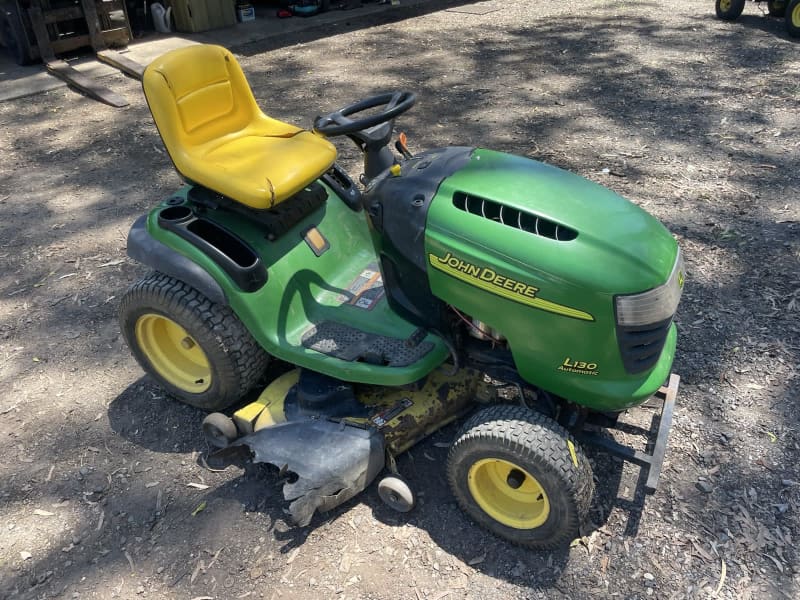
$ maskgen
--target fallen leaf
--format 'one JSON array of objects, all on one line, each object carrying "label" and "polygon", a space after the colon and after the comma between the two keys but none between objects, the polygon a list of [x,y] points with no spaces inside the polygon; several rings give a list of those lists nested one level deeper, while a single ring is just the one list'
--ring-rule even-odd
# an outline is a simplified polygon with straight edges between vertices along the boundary
[{"label": "fallen leaf", "polygon": [[127,550],[125,550],[123,554],[128,562],[132,573],[135,573],[135,568],[133,560],[131,556]]},{"label": "fallen leaf", "polygon": [[764,556],[769,559],[773,562],[780,573],[784,573],[784,568],[781,562],[776,558],[770,555],[766,554],[761,554]]},{"label": "fallen leaf", "polygon": [[486,553],[484,553],[471,559],[468,561],[468,565],[473,566],[481,563],[484,562],[484,561],[486,557]]},{"label": "fallen leaf", "polygon": [[339,567],[339,570],[344,573],[348,573],[350,569],[351,561],[349,555],[346,554],[342,556]]},{"label": "fallen leaf", "polygon": [[721,559],[721,572],[719,581],[715,591],[713,595],[718,595],[722,589],[725,582],[726,576],[726,564],[724,560],[725,559]]},{"label": "fallen leaf", "polygon": [[192,511],[191,516],[195,516],[201,512],[207,507],[207,502],[203,501]]},{"label": "fallen leaf", "polygon": [[205,570],[204,562],[201,559],[196,566],[190,578],[190,583],[193,584],[200,572]]},{"label": "fallen leaf", "polygon": [[188,488],[189,487],[194,488],[200,490],[205,490],[209,488],[210,487],[209,485],[192,482],[186,484]]},{"label": "fallen leaf", "polygon": [[693,540],[690,541],[696,553],[710,562],[713,561],[713,557],[706,551],[697,543]]},{"label": "fallen leaf", "polygon": [[113,266],[115,266],[121,264],[126,261],[123,260],[125,259],[116,259],[99,265],[98,268]]},{"label": "fallen leaf", "polygon": [[221,547],[214,555],[212,559],[206,568],[207,571],[210,570],[216,561],[219,555],[224,548],[225,547]]}]

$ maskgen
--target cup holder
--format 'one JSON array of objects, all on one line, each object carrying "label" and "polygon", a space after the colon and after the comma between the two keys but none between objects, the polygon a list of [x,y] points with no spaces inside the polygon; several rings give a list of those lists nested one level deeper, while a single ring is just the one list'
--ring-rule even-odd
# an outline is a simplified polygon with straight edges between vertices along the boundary
[{"label": "cup holder", "polygon": [[187,241],[210,258],[226,272],[241,290],[248,292],[253,292],[261,288],[267,281],[267,270],[257,253],[240,237],[220,224],[202,216],[196,216],[189,205],[175,205],[162,208],[158,214],[158,226],[175,234]]},{"label": "cup holder", "polygon": [[183,222],[193,217],[193,212],[191,208],[185,205],[181,205],[177,206],[170,206],[161,210],[159,213],[158,218],[160,222],[179,223]]}]

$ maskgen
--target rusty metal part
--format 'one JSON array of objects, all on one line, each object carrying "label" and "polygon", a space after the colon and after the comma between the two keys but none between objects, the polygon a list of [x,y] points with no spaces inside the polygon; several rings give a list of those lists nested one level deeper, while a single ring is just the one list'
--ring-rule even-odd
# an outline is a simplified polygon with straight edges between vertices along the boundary
[{"label": "rusty metal part", "polygon": [[[358,397],[360,401],[376,410],[368,422],[380,428],[386,440],[386,446],[391,454],[397,455],[405,451],[435,431],[459,417],[473,405],[482,376],[477,371],[463,369],[454,375],[449,375],[442,370],[435,371],[429,375],[421,389],[412,392],[404,389],[374,387],[360,390]],[[394,407],[401,408],[388,419],[384,418],[387,410],[391,411]]]}]

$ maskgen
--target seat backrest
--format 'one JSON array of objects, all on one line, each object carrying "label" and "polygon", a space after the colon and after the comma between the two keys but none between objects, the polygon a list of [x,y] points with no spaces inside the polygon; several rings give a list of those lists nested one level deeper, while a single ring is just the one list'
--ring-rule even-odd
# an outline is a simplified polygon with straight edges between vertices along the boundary
[{"label": "seat backrest", "polygon": [[223,47],[212,45],[194,45],[168,52],[155,60],[146,69],[143,76],[143,89],[156,125],[167,149],[179,172],[183,172],[182,165],[184,157],[198,147],[210,141],[240,130],[262,115],[243,72],[235,57]]}]

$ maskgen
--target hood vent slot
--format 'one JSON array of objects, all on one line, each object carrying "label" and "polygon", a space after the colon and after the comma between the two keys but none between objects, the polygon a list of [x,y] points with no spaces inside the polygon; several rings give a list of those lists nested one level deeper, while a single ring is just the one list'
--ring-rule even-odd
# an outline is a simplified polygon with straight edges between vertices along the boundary
[{"label": "hood vent slot", "polygon": [[455,207],[468,213],[543,237],[559,241],[570,241],[575,239],[578,235],[577,231],[544,218],[530,213],[506,206],[494,201],[457,191],[453,196],[453,203]]}]

